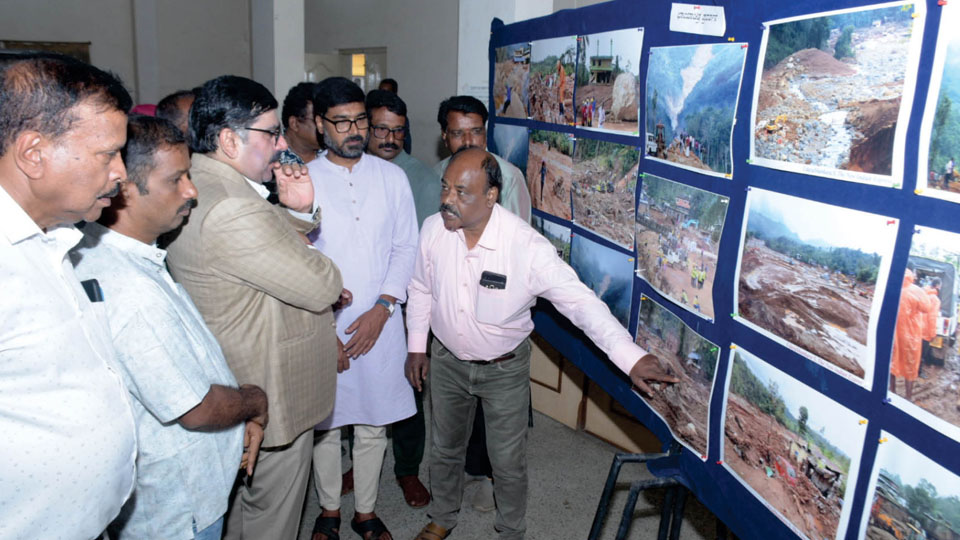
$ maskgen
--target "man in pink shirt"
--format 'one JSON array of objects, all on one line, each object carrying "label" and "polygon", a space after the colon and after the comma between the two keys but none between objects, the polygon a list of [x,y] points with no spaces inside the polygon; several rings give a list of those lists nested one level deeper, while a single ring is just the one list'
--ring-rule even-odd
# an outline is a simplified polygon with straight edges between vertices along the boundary
[{"label": "man in pink shirt", "polygon": [[[527,480],[525,451],[529,396],[529,333],[535,328],[529,311],[538,297],[544,297],[587,334],[642,391],[652,393],[645,381],[679,382],[664,371],[656,357],[637,346],[602,301],[578,279],[574,271],[558,257],[552,245],[525,222],[496,204],[501,184],[500,170],[494,158],[484,150],[473,148],[456,153],[441,179],[441,212],[426,219],[421,232],[419,252],[407,297],[408,355],[404,371],[411,384],[419,390],[430,371],[433,429],[430,472],[433,501],[429,514],[432,520],[416,538],[424,540],[444,539],[456,524],[462,494],[464,457],[477,396],[482,402],[497,505],[496,529],[500,538],[522,538],[525,531]],[[427,333],[433,329],[432,362],[426,355]]]}]

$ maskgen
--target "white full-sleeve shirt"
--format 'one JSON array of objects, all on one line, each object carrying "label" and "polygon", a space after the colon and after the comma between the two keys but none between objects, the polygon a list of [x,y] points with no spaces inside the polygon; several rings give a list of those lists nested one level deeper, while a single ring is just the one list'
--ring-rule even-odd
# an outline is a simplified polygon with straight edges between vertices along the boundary
[{"label": "white full-sleeve shirt", "polygon": [[89,302],[66,254],[82,238],[82,233],[69,225],[43,232],[4,189],[0,187],[0,285],[4,299],[0,303],[0,539],[88,539],[98,536],[118,513],[134,487],[136,449],[135,426],[126,390],[114,365],[114,351],[101,304]]}]

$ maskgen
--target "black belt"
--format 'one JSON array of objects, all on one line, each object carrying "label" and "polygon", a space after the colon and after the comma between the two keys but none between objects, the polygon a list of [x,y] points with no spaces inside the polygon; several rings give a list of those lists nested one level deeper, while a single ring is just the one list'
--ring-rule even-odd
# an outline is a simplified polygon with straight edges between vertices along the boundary
[{"label": "black belt", "polygon": [[477,361],[473,361],[474,364],[481,365],[488,365],[505,361],[515,358],[516,355],[513,353],[508,353],[497,358],[490,360]]}]

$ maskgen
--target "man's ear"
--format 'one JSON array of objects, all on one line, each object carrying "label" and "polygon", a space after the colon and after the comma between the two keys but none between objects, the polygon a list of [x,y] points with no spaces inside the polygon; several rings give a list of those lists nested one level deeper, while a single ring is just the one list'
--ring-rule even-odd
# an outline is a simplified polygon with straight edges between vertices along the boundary
[{"label": "man's ear", "polygon": [[233,130],[229,128],[222,128],[218,135],[218,147],[220,151],[230,159],[236,159],[239,155],[241,142],[237,133]]},{"label": "man's ear", "polygon": [[450,146],[447,140],[447,135],[446,130],[442,130],[441,133],[441,138],[446,148],[449,150]]},{"label": "man's ear", "polygon": [[10,149],[13,155],[14,161],[18,169],[30,179],[38,179],[42,177],[44,169],[47,164],[45,160],[49,158],[52,151],[52,140],[36,131],[23,131],[15,138]]},{"label": "man's ear", "polygon": [[499,192],[500,194],[499,188],[493,187],[487,189],[486,195],[486,202],[488,207],[492,208],[497,201],[499,197]]},{"label": "man's ear", "polygon": [[322,141],[324,133],[324,127],[322,117],[319,115],[315,115],[314,118],[315,127],[318,134],[319,135],[318,140]]}]

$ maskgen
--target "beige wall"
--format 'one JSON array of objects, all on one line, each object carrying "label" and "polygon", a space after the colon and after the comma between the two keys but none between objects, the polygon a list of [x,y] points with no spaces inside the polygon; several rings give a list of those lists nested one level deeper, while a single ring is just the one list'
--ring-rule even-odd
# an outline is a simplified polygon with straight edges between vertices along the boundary
[{"label": "beige wall", "polygon": [[120,76],[128,88],[133,89],[136,79],[133,43],[132,9],[130,0],[0,0],[0,39],[13,40],[90,42],[91,61],[99,67],[109,69]]},{"label": "beige wall", "polygon": [[365,0],[306,0],[306,53],[330,54],[339,49],[374,47],[387,47],[387,76],[397,79],[400,86],[399,93],[408,106],[414,145],[412,153],[430,166],[437,161],[437,147],[439,139],[439,127],[436,121],[436,112],[440,101],[456,92],[458,18],[458,2],[449,0],[409,0],[401,1]]}]

